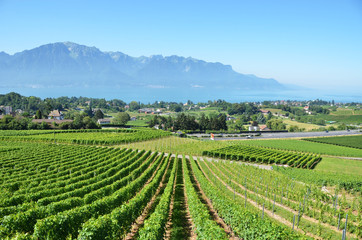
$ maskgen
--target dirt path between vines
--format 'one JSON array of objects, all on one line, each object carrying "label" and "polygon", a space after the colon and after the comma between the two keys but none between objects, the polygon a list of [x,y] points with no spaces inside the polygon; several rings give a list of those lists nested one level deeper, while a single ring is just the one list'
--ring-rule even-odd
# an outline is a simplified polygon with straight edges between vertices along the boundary
[{"label": "dirt path between vines", "polygon": [[[210,158],[205,159],[209,161],[213,161],[218,162],[221,161],[218,159]],[[236,175],[232,173],[231,174],[230,170],[226,169],[224,166],[220,166],[226,171],[234,176]],[[333,204],[331,203],[322,202],[325,204],[327,204],[331,207],[333,207]],[[294,203],[297,204],[299,203],[294,200],[290,199],[289,200],[289,201]],[[357,217],[357,212],[355,211],[351,213],[355,216],[353,217]],[[355,226],[357,226],[357,223],[355,222],[350,222]],[[319,209],[315,209],[316,212],[320,213],[320,211]],[[221,160],[224,163],[228,162],[227,160]],[[316,200],[312,199],[310,199],[311,201],[316,202]],[[297,181],[300,183],[304,185],[305,185],[305,183]],[[236,161],[233,163],[235,163],[239,164],[240,163]],[[261,185],[265,187],[265,184],[261,184]],[[280,197],[280,194],[278,194],[276,195]],[[267,170],[269,169],[265,168],[263,169],[267,169]],[[232,161],[230,161],[229,162],[230,162],[234,162]],[[341,197],[340,194],[339,197]],[[330,215],[331,214],[327,215],[330,216]],[[345,212],[347,212],[346,210]]]},{"label": "dirt path between vines", "polygon": [[[206,196],[201,187],[200,184],[196,178],[190,165],[190,171],[193,184],[194,182],[195,189],[201,199],[200,199],[202,203],[204,203],[208,209],[209,213],[212,217],[213,220],[221,227],[222,227],[229,237],[229,239],[234,240],[238,240],[241,238],[236,237],[234,233],[231,229],[218,214],[216,210],[214,208],[209,198]],[[188,163],[190,160],[188,156],[187,155],[186,159],[188,159]]]},{"label": "dirt path between vines", "polygon": [[[188,200],[186,192],[185,183],[185,179],[183,176],[183,186],[185,201],[186,214],[186,218],[188,222],[191,227],[190,233],[191,233],[190,239],[192,240],[196,240],[197,238],[197,236],[195,230],[195,226],[192,220],[192,218],[189,209]],[[184,171],[184,167],[188,167],[183,165],[182,163],[182,175],[185,176]]]},{"label": "dirt path between vines", "polygon": [[[292,223],[280,216],[275,214],[274,215],[272,211],[265,209],[264,209],[264,213],[268,215],[271,218],[273,218],[278,221],[292,228]],[[209,170],[213,175],[215,177],[224,185],[227,186],[227,189],[233,192],[235,190],[228,185],[213,172],[207,164],[206,165]],[[262,210],[263,208],[253,201],[249,199],[246,200],[252,205],[260,210]],[[321,239],[321,237],[319,237],[311,233],[308,232],[305,234],[316,239]],[[235,192],[235,194],[245,199],[245,197],[244,195],[237,192]],[[304,231],[298,228],[293,229],[301,233],[302,234],[304,234]],[[200,164],[200,168],[206,177],[207,176],[204,171]],[[211,180],[207,177],[207,178],[211,183]],[[200,159],[201,161],[205,161],[201,158]]]},{"label": "dirt path between vines", "polygon": [[[151,199],[147,204],[141,215],[140,215],[132,225],[130,232],[122,239],[129,240],[134,239],[136,236],[140,227],[142,227],[146,218],[147,217],[149,212],[152,208],[155,201],[161,190],[165,187],[167,183],[165,182],[167,173],[171,162],[170,159],[165,170],[165,172],[157,189],[155,193]],[[153,180],[159,169],[162,165],[162,160],[158,167],[155,171],[152,176],[147,182],[144,186],[143,188],[146,186]]]},{"label": "dirt path between vines", "polygon": [[[275,202],[275,205],[280,207],[290,212],[291,212],[297,216],[299,212],[294,210],[294,209],[288,207],[277,202]],[[336,231],[337,233],[341,233],[342,230],[338,230],[338,228],[334,226],[322,222],[321,225],[332,230]],[[248,189],[246,189],[247,191],[248,192],[264,199],[272,203],[273,202],[271,199],[267,198],[263,195],[256,193]],[[318,224],[319,224],[319,221],[315,219],[303,214],[301,217],[308,221]],[[228,174],[233,175],[235,178],[235,175],[223,166],[220,166],[220,168],[224,169],[227,173]],[[245,190],[245,187],[234,180],[230,180],[235,184],[236,184],[240,187]],[[350,233],[347,232],[347,236],[351,236],[355,238],[358,237],[354,234]],[[290,201],[296,204],[299,204],[296,201],[288,199]],[[208,161],[215,167],[216,167],[213,163],[212,161]],[[226,176],[223,171],[219,171],[225,176]],[[357,225],[356,224],[352,222],[353,225]],[[317,210],[315,211],[320,212],[320,210]]]},{"label": "dirt path between vines", "polygon": [[[286,210],[287,211],[291,212],[297,216],[298,214],[298,212],[293,209],[290,208],[280,204],[280,203],[275,202],[275,205],[280,207]],[[321,223],[321,225],[338,233],[341,233],[342,231],[337,229],[337,227],[325,223]],[[304,215],[302,215],[301,218],[303,218],[308,221],[315,223],[315,224],[319,224],[319,221],[308,216]],[[249,193],[256,195],[259,197],[261,197],[265,200],[270,202],[270,203],[274,202],[270,199],[266,198],[262,195],[254,193],[250,190],[246,189]],[[233,180],[231,181],[235,184],[236,184],[241,188],[245,190],[245,187],[241,185]],[[358,237],[354,234],[347,232],[347,236],[356,238]],[[207,164],[206,165],[215,176],[219,179],[212,170],[211,170]],[[221,170],[220,172],[225,176],[226,176]],[[233,189],[228,186],[229,191],[230,189],[233,190]],[[212,164],[213,164],[212,161],[208,161]],[[226,183],[224,182],[220,179],[225,185]],[[228,171],[229,174],[233,174],[231,173]],[[248,201],[252,201],[250,200],[248,199]]]},{"label": "dirt path between vines", "polygon": [[176,158],[173,160],[176,161],[177,166],[175,167],[177,168],[176,171],[173,188],[170,204],[168,218],[168,220],[165,226],[166,230],[165,231],[164,238],[165,240],[169,240],[171,237],[171,233],[173,222],[172,224],[173,208],[174,210],[175,197],[176,187],[177,183],[178,171],[177,171],[180,166],[179,167],[178,159]]}]

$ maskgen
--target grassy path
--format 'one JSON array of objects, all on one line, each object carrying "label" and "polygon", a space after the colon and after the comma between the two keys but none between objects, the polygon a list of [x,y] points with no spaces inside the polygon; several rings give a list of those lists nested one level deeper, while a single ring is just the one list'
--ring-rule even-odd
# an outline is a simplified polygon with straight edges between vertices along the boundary
[{"label": "grassy path", "polygon": [[190,216],[188,212],[185,196],[184,190],[184,186],[182,166],[182,160],[179,158],[175,158],[178,162],[177,174],[175,191],[174,198],[172,217],[172,228],[170,231],[170,239],[174,240],[183,239],[192,239],[190,238],[196,239],[196,236],[192,229],[192,224]]},{"label": "grassy path", "polygon": [[187,161],[187,167],[188,167],[193,185],[197,192],[200,200],[201,200],[201,202],[207,206],[209,213],[212,218],[220,227],[224,229],[224,230],[228,235],[230,239],[239,239],[239,238],[235,236],[231,229],[218,214],[216,210],[214,209],[211,201],[207,197],[203,191],[193,172],[189,161],[190,161],[189,157],[188,156],[186,157]]}]

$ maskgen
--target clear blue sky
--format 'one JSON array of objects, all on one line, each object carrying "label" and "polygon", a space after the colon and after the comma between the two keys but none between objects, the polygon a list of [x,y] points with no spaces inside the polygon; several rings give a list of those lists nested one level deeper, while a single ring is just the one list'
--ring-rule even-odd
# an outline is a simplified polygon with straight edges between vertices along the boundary
[{"label": "clear blue sky", "polygon": [[0,0],[0,50],[11,54],[52,42],[70,41],[90,46],[95,46],[104,51],[120,51],[132,56],[151,55],[155,54],[189,56],[204,60],[232,65],[233,69],[241,73],[252,74],[262,77],[274,78],[281,82],[311,87],[320,87],[327,84],[330,88],[336,88],[341,85],[353,85],[362,89],[362,0],[290,0],[210,1],[169,1],[135,1],[36,0]]}]

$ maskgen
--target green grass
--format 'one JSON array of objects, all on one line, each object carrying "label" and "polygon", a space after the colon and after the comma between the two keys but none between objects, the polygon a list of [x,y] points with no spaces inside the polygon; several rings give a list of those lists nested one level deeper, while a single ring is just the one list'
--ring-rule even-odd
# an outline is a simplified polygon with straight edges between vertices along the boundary
[{"label": "green grass", "polygon": [[362,161],[356,160],[345,159],[329,157],[323,157],[322,161],[316,166],[315,171],[324,172],[331,172],[342,173],[346,174],[362,176]]},{"label": "green grass", "polygon": [[289,168],[276,167],[275,170],[283,174],[302,182],[316,184],[322,186],[335,186],[339,184],[341,187],[349,191],[351,190],[355,191],[360,192],[362,191],[362,161],[345,159],[334,158],[330,157],[324,157],[314,170],[303,169]]},{"label": "green grass", "polygon": [[[338,125],[340,123],[353,124],[358,124],[362,123],[362,115],[334,115],[329,114],[329,115],[324,114],[320,114],[313,117],[317,118],[315,119],[320,119],[328,121],[336,121]],[[333,114],[333,112],[331,113]]]},{"label": "green grass", "polygon": [[178,163],[177,176],[175,192],[174,199],[174,206],[172,215],[172,219],[171,240],[186,239],[190,238],[190,232],[191,226],[188,225],[188,221],[186,215],[187,215],[187,211],[185,201],[184,188],[182,170],[182,163],[180,158],[177,158]]},{"label": "green grass", "polygon": [[125,125],[128,126],[132,126],[143,127],[147,127],[148,125],[146,122],[146,120],[136,120],[134,121],[127,121],[129,122]]},{"label": "green grass", "polygon": [[330,115],[362,115],[362,110],[359,110],[347,108],[348,109],[344,108],[337,108],[337,111],[331,111]]},{"label": "green grass", "polygon": [[313,138],[303,139],[305,140],[315,142],[330,144],[335,145],[344,146],[349,147],[362,149],[362,135],[357,135],[355,136],[348,136],[328,137]]},{"label": "green grass", "polygon": [[350,147],[337,146],[328,144],[311,142],[302,140],[290,139],[276,139],[278,140],[272,139],[274,140],[259,140],[237,141],[243,144],[267,147],[290,150],[315,153],[325,155],[339,156],[358,157],[362,157],[362,150],[360,149],[348,148]]},{"label": "green grass", "polygon": [[[221,113],[228,113],[225,111],[220,111],[216,109],[218,108],[206,108],[208,109],[203,109],[195,111],[191,110],[191,111],[184,112],[188,115],[191,115],[196,117],[197,118],[201,117],[201,114],[205,114],[205,116],[216,115],[220,114]],[[176,113],[174,114],[172,115],[175,116],[178,114]]]}]

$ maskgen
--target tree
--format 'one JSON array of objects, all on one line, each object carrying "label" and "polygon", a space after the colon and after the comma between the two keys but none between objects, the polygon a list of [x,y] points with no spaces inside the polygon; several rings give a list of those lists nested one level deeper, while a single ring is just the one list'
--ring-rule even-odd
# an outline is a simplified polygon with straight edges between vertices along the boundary
[{"label": "tree", "polygon": [[324,126],[325,124],[325,120],[321,119],[319,119],[315,121],[315,124]]},{"label": "tree", "polygon": [[225,114],[221,114],[218,116],[219,128],[221,130],[227,130],[226,116]]},{"label": "tree", "polygon": [[167,121],[165,125],[166,130],[172,129],[173,125],[174,125],[173,120],[171,116],[170,115],[167,119]]},{"label": "tree", "polygon": [[286,125],[284,124],[282,120],[278,119],[274,119],[267,121],[267,123],[266,124],[269,129],[274,130],[284,130],[286,129]]},{"label": "tree", "polygon": [[169,109],[170,111],[177,112],[181,112],[182,110],[182,104],[172,103],[171,105],[170,103]]},{"label": "tree", "polygon": [[263,114],[261,113],[259,114],[258,115],[256,121],[260,124],[265,124],[266,122],[266,120]]},{"label": "tree", "polygon": [[103,112],[99,109],[95,112],[94,117],[96,120],[101,119],[105,118],[104,117],[104,116]]},{"label": "tree", "polygon": [[235,128],[241,131],[246,130],[244,128],[243,121],[239,119],[237,119],[235,124]]},{"label": "tree", "polygon": [[60,124],[60,129],[71,129],[72,127],[72,123],[70,122],[64,122]]},{"label": "tree", "polygon": [[208,116],[207,118],[203,112],[201,115],[200,121],[199,119],[199,124],[200,130],[205,130],[209,128],[209,124],[210,122]]},{"label": "tree", "polygon": [[29,122],[28,127],[28,129],[39,129],[40,127],[41,126],[37,123],[33,122]]},{"label": "tree", "polygon": [[298,126],[292,125],[288,128],[289,133],[290,132],[301,132],[305,130],[305,128],[299,128]]},{"label": "tree", "polygon": [[94,120],[88,116],[87,116],[83,118],[83,126],[87,129],[95,129],[99,128]]},{"label": "tree", "polygon": [[35,119],[42,119],[42,115],[43,117],[41,110],[37,110],[35,115]]},{"label": "tree", "polygon": [[30,113],[26,111],[22,113],[21,116],[29,118],[27,117],[30,117]]},{"label": "tree", "polygon": [[86,113],[89,117],[93,117],[93,111],[90,103],[90,106],[85,108],[84,113]]},{"label": "tree", "polygon": [[130,119],[130,115],[128,113],[124,112],[121,112],[117,114],[117,115],[112,121],[113,124],[121,125],[125,125]]},{"label": "tree", "polygon": [[135,111],[139,109],[140,109],[140,104],[139,103],[135,101],[131,101],[129,105],[129,110],[131,111]]},{"label": "tree", "polygon": [[345,123],[343,123],[337,126],[337,130],[343,130],[347,129],[347,127]]},{"label": "tree", "polygon": [[50,127],[46,122],[42,122],[40,125],[40,129],[46,130],[44,129],[50,129]]}]

